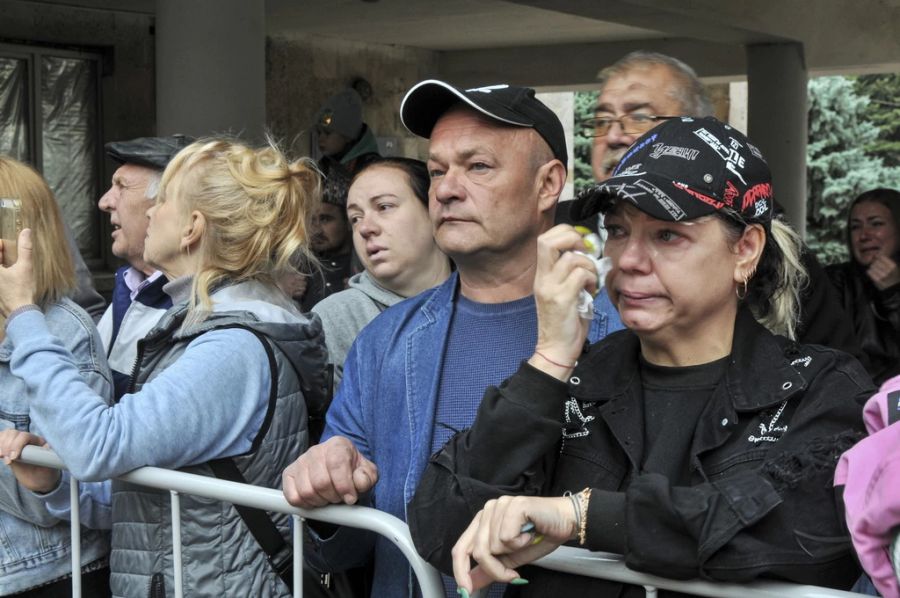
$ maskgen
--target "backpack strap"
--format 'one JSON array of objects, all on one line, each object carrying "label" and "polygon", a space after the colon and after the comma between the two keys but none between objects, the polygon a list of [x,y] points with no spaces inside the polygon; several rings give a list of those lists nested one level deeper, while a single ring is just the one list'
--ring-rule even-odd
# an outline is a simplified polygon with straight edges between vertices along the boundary
[{"label": "backpack strap", "polygon": [[[274,522],[265,510],[234,504],[235,508],[249,531],[265,554],[270,565],[274,571],[289,588],[293,590],[293,567],[292,550],[287,544]],[[260,431],[254,441],[250,453],[257,450],[271,423],[278,394],[278,373],[273,349],[261,333],[244,326],[235,326],[253,333],[261,342],[268,358],[271,381],[267,413]],[[222,458],[209,461],[208,464],[216,478],[246,484],[248,483],[232,458]],[[275,557],[287,547],[286,556],[282,562],[277,562]]]}]

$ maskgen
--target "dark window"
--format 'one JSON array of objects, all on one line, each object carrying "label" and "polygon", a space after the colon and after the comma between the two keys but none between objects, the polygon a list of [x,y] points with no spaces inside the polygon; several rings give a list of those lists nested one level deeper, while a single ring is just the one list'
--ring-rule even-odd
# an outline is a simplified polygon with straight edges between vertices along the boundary
[{"label": "dark window", "polygon": [[100,265],[99,229],[100,219],[96,205],[101,187],[100,176],[102,156],[100,122],[100,55],[88,52],[0,44],[0,153],[4,153],[31,164],[42,173],[55,193],[63,214],[86,261],[95,267]]}]

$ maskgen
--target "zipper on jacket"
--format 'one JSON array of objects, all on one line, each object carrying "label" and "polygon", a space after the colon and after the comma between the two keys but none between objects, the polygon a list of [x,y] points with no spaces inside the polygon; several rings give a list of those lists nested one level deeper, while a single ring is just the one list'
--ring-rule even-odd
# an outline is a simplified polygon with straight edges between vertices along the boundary
[{"label": "zipper on jacket", "polygon": [[154,573],[150,581],[148,597],[151,598],[166,598],[165,585],[164,577],[162,573]]},{"label": "zipper on jacket", "polygon": [[137,343],[137,351],[135,360],[132,368],[126,393],[130,394],[135,391],[136,383],[136,379],[140,363],[142,362],[145,346],[145,339],[140,339]]}]

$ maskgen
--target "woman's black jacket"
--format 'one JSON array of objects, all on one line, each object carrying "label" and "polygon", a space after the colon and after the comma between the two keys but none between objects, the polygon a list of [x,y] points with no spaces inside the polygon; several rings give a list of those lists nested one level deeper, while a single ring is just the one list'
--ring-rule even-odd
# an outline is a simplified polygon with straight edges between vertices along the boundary
[{"label": "woman's black jacket", "polygon": [[864,354],[868,371],[878,385],[900,373],[900,283],[881,291],[876,287],[867,276],[863,268],[852,262],[827,266],[826,271],[831,281],[837,289],[844,309],[851,318],[854,332]]},{"label": "woman's black jacket", "polygon": [[[641,472],[643,445],[642,386],[638,368],[639,340],[627,329],[608,337],[584,353],[568,383],[563,383],[525,364],[499,387],[488,388],[472,428],[456,435],[432,458],[407,513],[414,541],[421,555],[444,572],[452,572],[450,550],[487,499],[514,494],[557,496],[591,486],[597,495],[619,496],[624,507],[624,558],[629,568],[672,578],[701,578],[739,582],[763,576],[816,585],[848,588],[858,573],[832,487],[833,471],[839,455],[862,435],[861,407],[876,390],[860,364],[847,354],[820,346],[797,344],[768,332],[744,309],[737,316],[732,354],[727,370],[696,424],[691,451],[691,485],[673,487],[663,475]],[[528,586],[510,586],[510,594],[530,596],[572,595],[581,590],[604,596],[621,596],[620,584],[557,573],[535,567],[519,572],[531,582]],[[592,500],[587,523],[587,549],[609,550],[607,533],[616,517],[603,508],[610,501]]]}]

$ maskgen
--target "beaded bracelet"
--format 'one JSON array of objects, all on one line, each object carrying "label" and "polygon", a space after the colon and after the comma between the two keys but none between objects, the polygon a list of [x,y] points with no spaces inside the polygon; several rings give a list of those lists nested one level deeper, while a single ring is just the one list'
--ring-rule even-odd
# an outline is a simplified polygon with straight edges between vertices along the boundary
[{"label": "beaded bracelet", "polygon": [[576,533],[580,529],[581,523],[581,515],[579,501],[577,495],[570,491],[566,491],[563,496],[567,496],[571,501],[573,506],[573,510],[575,514],[575,524],[574,529]]},{"label": "beaded bracelet", "polygon": [[591,487],[587,487],[578,494],[580,506],[579,511],[580,516],[579,520],[578,537],[579,545],[583,546],[586,542],[586,530],[588,510],[589,502],[591,494]]}]

